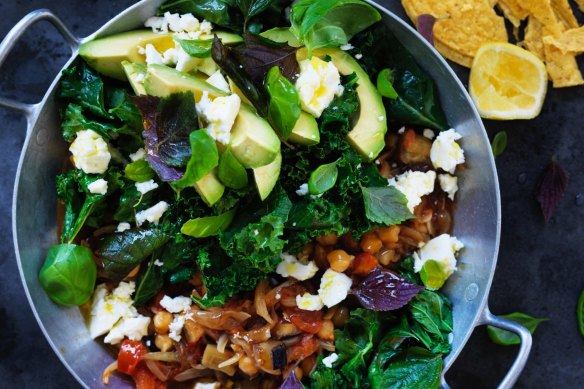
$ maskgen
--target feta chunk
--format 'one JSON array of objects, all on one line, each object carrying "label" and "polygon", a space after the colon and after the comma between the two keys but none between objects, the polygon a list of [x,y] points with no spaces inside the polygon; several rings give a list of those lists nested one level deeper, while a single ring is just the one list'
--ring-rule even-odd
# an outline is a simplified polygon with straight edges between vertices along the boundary
[{"label": "feta chunk", "polygon": [[154,224],[158,224],[160,219],[169,206],[165,201],[160,201],[160,202],[149,208],[145,210],[141,211],[136,214],[136,222],[139,227],[142,224],[146,221],[148,221]]},{"label": "feta chunk", "polygon": [[152,179],[151,180],[143,182],[136,182],[135,185],[136,189],[143,195],[149,192],[150,191],[155,189],[159,187],[157,183]]},{"label": "feta chunk", "polygon": [[298,190],[296,190],[296,194],[299,196],[304,196],[308,195],[309,192],[308,185],[309,184],[305,183],[301,185],[300,186]]},{"label": "feta chunk", "polygon": [[148,334],[148,327],[151,320],[149,317],[140,315],[133,317],[125,318],[115,325],[104,339],[104,343],[114,344],[118,344],[125,338],[132,340],[139,340]]},{"label": "feta chunk", "polygon": [[296,87],[300,100],[302,109],[316,117],[320,117],[322,113],[330,104],[333,100],[335,96],[340,96],[344,90],[341,84],[339,71],[332,62],[326,62],[315,56],[310,59],[303,60],[299,64],[300,70],[300,74],[296,82]]},{"label": "feta chunk", "polygon": [[225,145],[229,143],[231,129],[239,112],[241,101],[239,97],[235,94],[225,97],[217,97],[211,101],[207,92],[205,91],[202,96],[201,100],[196,105],[198,114],[207,124],[206,130],[212,138]]},{"label": "feta chunk", "polygon": [[435,135],[434,131],[430,129],[424,129],[423,132],[423,136],[430,140],[434,139]]},{"label": "feta chunk", "polygon": [[99,194],[104,195],[107,193],[108,187],[108,182],[104,179],[99,179],[89,184],[88,187],[89,192],[93,194]]},{"label": "feta chunk", "polygon": [[454,129],[449,129],[449,130],[441,132],[434,141],[431,148],[430,157],[434,167],[437,169],[441,169],[449,173],[454,173],[457,165],[465,162],[464,151],[456,141],[462,138],[460,134],[456,133]]},{"label": "feta chunk", "polygon": [[436,172],[432,171],[424,172],[412,171],[408,171],[389,180],[389,186],[393,186],[403,193],[406,197],[408,201],[407,205],[410,211],[413,213],[416,206],[421,203],[421,197],[432,193],[434,189],[436,177]]},{"label": "feta chunk", "polygon": [[147,44],[145,47],[145,56],[146,64],[149,65],[154,65],[152,64],[160,65],[164,65],[164,61],[163,56],[152,44]]},{"label": "feta chunk", "polygon": [[73,143],[71,144],[69,149],[73,156],[73,160],[76,167],[88,174],[103,174],[107,170],[111,157],[107,144],[101,136],[92,130],[82,130],[77,132],[77,136]]},{"label": "feta chunk", "polygon": [[364,56],[360,53],[356,53],[358,54],[355,54],[355,58],[358,60],[362,59],[363,57]]},{"label": "feta chunk", "polygon": [[329,308],[338,304],[346,298],[352,285],[352,280],[347,275],[335,271],[329,268],[323,275],[320,283],[320,287],[318,293],[323,303]]},{"label": "feta chunk", "polygon": [[129,223],[125,222],[122,222],[118,224],[116,231],[119,232],[123,232],[127,230],[131,229],[131,225]]},{"label": "feta chunk", "polygon": [[341,45],[339,48],[344,51],[348,51],[354,49],[354,46],[352,44],[348,43],[344,45]]},{"label": "feta chunk", "polygon": [[439,174],[438,179],[439,183],[443,191],[447,193],[449,198],[452,200],[454,200],[455,195],[458,190],[458,183],[457,185],[458,180],[456,176],[454,176],[447,174]]},{"label": "feta chunk", "polygon": [[183,315],[175,315],[173,320],[169,326],[169,334],[168,334],[171,339],[179,343],[182,337],[181,335],[185,322],[185,316]]},{"label": "feta chunk", "polygon": [[218,70],[210,76],[206,81],[209,84],[219,89],[228,93],[231,93],[230,88],[228,83],[222,74],[220,70]]},{"label": "feta chunk", "polygon": [[313,295],[309,293],[305,293],[304,295],[296,295],[296,302],[299,309],[310,311],[317,311],[321,310],[324,306],[323,302],[319,295]]},{"label": "feta chunk", "polygon": [[456,269],[456,261],[455,254],[465,246],[457,239],[447,234],[443,234],[434,238],[421,247],[418,251],[413,254],[414,262],[414,268],[415,272],[419,272],[428,260],[434,260],[440,264],[446,277],[450,276]]},{"label": "feta chunk", "polygon": [[323,357],[322,363],[328,368],[332,368],[333,363],[337,361],[339,357],[338,354],[334,353],[333,353],[328,356],[324,358]]},{"label": "feta chunk", "polygon": [[162,17],[152,17],[146,20],[145,27],[152,28],[153,32],[164,33],[174,33],[175,36],[180,39],[200,39],[202,35],[206,38],[211,38],[212,30],[212,24],[205,20],[201,22],[190,13],[181,15],[177,13],[171,14],[170,12],[166,12]]},{"label": "feta chunk", "polygon": [[146,155],[144,148],[139,148],[136,152],[129,155],[130,160],[134,162],[140,160],[145,159]]},{"label": "feta chunk", "polygon": [[318,268],[312,260],[306,264],[299,262],[296,257],[287,253],[280,254],[282,261],[278,266],[276,270],[277,273],[284,277],[292,277],[300,281],[303,281],[311,278],[318,272]]},{"label": "feta chunk", "polygon": [[174,313],[187,312],[190,308],[192,302],[190,298],[185,296],[180,296],[172,298],[166,295],[160,300],[160,305],[170,313]]}]

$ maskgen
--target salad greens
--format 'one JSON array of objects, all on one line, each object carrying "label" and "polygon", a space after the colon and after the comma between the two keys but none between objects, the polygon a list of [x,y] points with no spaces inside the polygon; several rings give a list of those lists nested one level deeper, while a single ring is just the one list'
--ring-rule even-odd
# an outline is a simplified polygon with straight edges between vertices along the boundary
[{"label": "salad greens", "polygon": [[495,136],[492,142],[491,147],[493,154],[494,158],[496,158],[502,154],[506,148],[507,144],[507,139],[508,139],[506,131],[499,131]]},{"label": "salad greens", "polygon": [[246,171],[242,164],[234,157],[230,149],[228,147],[222,154],[219,161],[218,172],[218,176],[222,183],[226,185],[227,187],[235,189],[242,189],[248,186],[248,176]]},{"label": "salad greens", "polygon": [[[489,337],[494,343],[505,346],[521,344],[519,336],[512,332],[491,326],[487,326],[487,332]],[[515,312],[504,315],[499,315],[499,317],[517,322],[525,327],[533,334],[539,324],[550,319],[544,318],[536,318],[521,312]]]},{"label": "salad greens", "polygon": [[281,73],[279,67],[275,66],[267,73],[265,82],[267,92],[269,96],[268,111],[268,119],[274,126],[284,139],[288,139],[301,113],[301,108],[298,93],[292,83],[285,77]]}]

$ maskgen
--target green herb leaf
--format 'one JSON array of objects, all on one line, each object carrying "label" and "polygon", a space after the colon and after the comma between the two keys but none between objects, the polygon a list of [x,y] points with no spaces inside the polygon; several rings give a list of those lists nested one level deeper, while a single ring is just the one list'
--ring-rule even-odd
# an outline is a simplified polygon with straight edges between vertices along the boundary
[{"label": "green herb leaf", "polygon": [[322,363],[323,355],[321,354],[318,358],[316,367],[310,375],[310,389],[347,389],[348,387],[347,382],[343,379],[342,375],[333,368],[328,368]]},{"label": "green herb leaf", "polygon": [[182,189],[194,184],[206,175],[218,165],[219,161],[219,156],[217,146],[215,140],[204,130],[192,131],[189,137],[191,150],[189,159],[184,176],[180,179],[171,183],[175,188]]},{"label": "green herb leaf", "polygon": [[158,293],[158,291],[164,286],[164,280],[161,273],[160,267],[155,264],[155,258],[151,258],[148,266],[142,269],[136,282],[137,285],[134,297],[134,306],[141,306],[145,304]]},{"label": "green herb leaf", "polygon": [[206,40],[188,40],[180,39],[178,41],[181,47],[189,56],[199,58],[207,58],[211,56],[211,49],[213,41],[212,39]]},{"label": "green herb leaf", "polygon": [[221,182],[226,186],[235,189],[242,189],[248,185],[248,177],[247,172],[243,166],[233,155],[230,149],[226,149],[223,153],[220,158],[218,170],[218,176]]},{"label": "green herb leaf", "polygon": [[288,139],[301,113],[301,109],[299,97],[295,87],[289,80],[282,75],[278,67],[275,66],[267,73],[265,85],[269,96],[268,117],[269,121],[284,139]]},{"label": "green herb leaf", "polygon": [[[519,336],[509,331],[491,326],[487,326],[487,332],[490,338],[494,343],[505,346],[520,344],[520,340]],[[549,319],[545,318],[536,318],[520,312],[514,312],[514,313],[498,316],[501,318],[511,320],[524,326],[533,334],[539,324]]]},{"label": "green herb leaf", "polygon": [[584,291],[582,291],[578,300],[576,314],[577,312],[577,319],[580,332],[583,337],[584,335]]},{"label": "green herb leaf", "polygon": [[155,173],[150,166],[146,160],[142,159],[128,164],[124,169],[125,177],[132,181],[139,182],[145,182],[155,177]]},{"label": "green herb leaf", "polygon": [[377,358],[373,362],[370,368],[369,375],[370,384],[372,389],[403,389],[416,388],[432,389],[440,387],[440,380],[442,369],[442,359],[441,355],[437,355],[418,347],[412,347],[397,357],[391,359],[387,367]]},{"label": "green herb leaf", "polygon": [[47,256],[39,274],[39,280],[41,285],[49,297],[56,303],[66,306],[77,306],[85,303],[92,295],[95,284],[97,272],[97,268],[91,250],[86,247],[79,246],[72,244],[61,244],[50,247],[48,251]]},{"label": "green herb leaf", "polygon": [[106,111],[104,103],[104,85],[102,80],[97,72],[81,61],[76,65],[63,71],[63,75],[60,86],[59,96],[73,101],[92,112],[94,114],[103,118],[110,119],[114,118],[111,114]]},{"label": "green herb leaf", "polygon": [[504,151],[507,145],[507,133],[504,131],[499,131],[495,136],[491,145],[492,151],[495,158],[496,158],[501,155]]},{"label": "green herb leaf", "polygon": [[378,75],[377,80],[377,89],[381,95],[387,98],[394,99],[394,100],[398,98],[398,95],[394,88],[392,84],[393,76],[391,69],[386,68],[381,71]]},{"label": "green herb leaf", "polygon": [[418,294],[410,303],[409,308],[413,319],[422,325],[427,332],[434,334],[446,340],[448,336],[453,330],[452,307],[449,301],[440,293],[427,290],[421,290]]},{"label": "green herb leaf", "polygon": [[235,211],[232,210],[217,216],[202,217],[190,220],[183,225],[180,233],[197,238],[203,238],[216,235],[228,228],[232,221],[235,215]]},{"label": "green herb leaf", "polygon": [[229,6],[233,1],[221,0],[168,0],[159,7],[157,14],[161,17],[166,12],[184,14],[191,13],[200,19],[204,19],[223,27],[234,28],[234,26],[229,13]]},{"label": "green herb leaf", "polygon": [[439,262],[432,260],[427,260],[420,271],[420,276],[423,283],[428,289],[433,290],[437,290],[441,288],[444,284],[448,277],[444,271],[443,266]]},{"label": "green herb leaf", "polygon": [[362,192],[365,205],[365,212],[368,219],[376,223],[387,225],[399,224],[404,221],[413,218],[413,216],[407,207],[407,198],[397,189],[388,185],[388,187],[363,187]]},{"label": "green herb leaf", "polygon": [[77,135],[77,131],[88,130],[92,130],[101,136],[106,139],[111,139],[112,135],[116,129],[112,124],[100,122],[88,119],[82,112],[82,106],[72,103],[67,106],[63,116],[63,121],[61,125],[64,139],[69,142],[72,142]]},{"label": "green herb leaf", "polygon": [[108,89],[107,98],[109,108],[108,112],[127,125],[133,130],[135,130],[134,135],[139,135],[142,130],[143,130],[141,114],[139,110],[133,102],[132,102],[128,93],[125,89],[116,88],[112,90]]},{"label": "green herb leaf", "polygon": [[326,164],[320,166],[312,172],[308,181],[308,187],[310,194],[315,195],[319,195],[333,188],[337,180],[338,176],[337,162]]}]

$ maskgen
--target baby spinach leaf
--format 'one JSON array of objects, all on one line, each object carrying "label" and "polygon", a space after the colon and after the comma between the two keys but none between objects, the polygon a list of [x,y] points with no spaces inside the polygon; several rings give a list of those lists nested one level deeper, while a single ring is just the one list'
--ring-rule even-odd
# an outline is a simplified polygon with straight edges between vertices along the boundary
[{"label": "baby spinach leaf", "polygon": [[[487,326],[487,332],[489,337],[494,343],[505,346],[520,344],[521,342],[519,336],[509,331],[491,326]],[[533,334],[539,324],[550,319],[544,318],[536,318],[520,312],[515,312],[505,315],[500,315],[499,317],[516,322],[524,326]]]},{"label": "baby spinach leaf", "polygon": [[394,389],[403,389],[418,388],[431,389],[440,387],[440,378],[442,370],[442,357],[418,347],[411,347],[396,358],[392,358],[386,368],[377,357],[374,361],[369,370],[369,379],[372,389],[384,389],[389,388]]},{"label": "baby spinach leaf", "polygon": [[154,297],[163,286],[164,282],[161,271],[160,266],[156,265],[154,256],[143,270],[142,268],[141,271],[136,282],[136,291],[134,297],[134,306],[141,306],[147,303],[150,299]]},{"label": "baby spinach leaf", "polygon": [[295,87],[290,81],[281,74],[278,66],[274,66],[268,73],[266,77],[265,84],[269,97],[268,116],[269,121],[272,125],[284,139],[288,139],[301,113],[301,109],[299,97]]},{"label": "baby spinach leaf", "polygon": [[141,263],[147,258],[156,250],[164,245],[170,239],[167,235],[158,230],[139,230],[133,229],[119,233],[117,232],[106,236],[98,243],[97,253],[103,264],[106,275],[114,281],[119,281],[125,277],[135,266]]},{"label": "baby spinach leaf", "polygon": [[417,285],[408,281],[392,271],[378,268],[374,268],[369,274],[358,286],[351,291],[365,308],[376,311],[387,311],[399,309],[407,304],[423,287]]},{"label": "baby spinach leaf", "polygon": [[308,181],[308,185],[309,193],[313,195],[319,195],[325,192],[334,187],[338,177],[338,173],[337,162],[326,164],[320,166],[312,172]]},{"label": "baby spinach leaf", "polygon": [[126,89],[116,88],[112,90],[108,90],[108,106],[111,107],[108,112],[124,123],[126,124],[138,134],[142,131],[142,120],[140,111],[132,101]]},{"label": "baby spinach leaf", "polygon": [[237,189],[245,188],[248,184],[248,176],[244,167],[233,155],[230,149],[226,149],[222,154],[219,161],[218,176],[221,182],[226,186],[230,188]]},{"label": "baby spinach leaf", "polygon": [[235,211],[234,210],[215,216],[202,217],[190,220],[183,225],[180,233],[197,238],[203,238],[216,235],[228,228],[232,221],[235,215]]},{"label": "baby spinach leaf", "polygon": [[[235,0],[235,2],[241,11],[244,16],[245,21],[245,25],[247,25],[248,21],[253,17],[261,13],[267,9],[275,0]],[[246,30],[245,26],[243,30]]]},{"label": "baby spinach leaf", "polygon": [[404,221],[413,218],[413,216],[407,207],[407,198],[397,189],[390,186],[384,187],[361,187],[365,206],[365,213],[368,219],[374,222],[388,225],[399,224]]},{"label": "baby spinach leaf", "polygon": [[70,103],[67,107],[63,115],[63,121],[61,125],[64,139],[69,142],[73,141],[78,131],[87,130],[87,129],[92,130],[101,136],[105,139],[111,139],[114,132],[116,132],[116,127],[112,124],[88,119],[83,113],[82,108],[79,104]]},{"label": "baby spinach leaf", "polygon": [[180,39],[178,41],[181,47],[189,56],[199,58],[207,58],[211,56],[211,49],[213,41],[212,39],[204,40],[188,40]]},{"label": "baby spinach leaf", "polygon": [[139,182],[145,182],[155,177],[155,173],[150,166],[146,160],[142,159],[128,164],[124,169],[125,177],[132,181]]},{"label": "baby spinach leaf", "polygon": [[496,158],[502,154],[506,148],[507,144],[507,133],[504,131],[499,131],[495,136],[491,145],[491,147],[493,154],[494,158]]},{"label": "baby spinach leaf", "polygon": [[49,297],[56,303],[66,306],[76,306],[84,304],[91,296],[94,289],[97,273],[97,268],[91,251],[89,248],[72,244],[61,244],[50,247],[48,251],[47,256],[39,274],[39,280],[41,285]]},{"label": "baby spinach leaf", "polygon": [[157,14],[161,17],[166,12],[183,14],[190,13],[201,19],[204,19],[223,27],[234,28],[229,12],[229,5],[234,2],[230,0],[168,0],[159,7]]},{"label": "baby spinach leaf", "polygon": [[99,74],[82,61],[77,64],[63,71],[59,92],[59,96],[73,101],[92,112],[94,114],[106,119],[112,119],[115,117],[107,112],[104,103],[104,84]]},{"label": "baby spinach leaf", "polygon": [[393,81],[393,75],[391,69],[386,68],[379,72],[377,79],[377,88],[380,94],[384,97],[392,99],[398,99],[398,95],[394,88],[392,83]]},{"label": "baby spinach leaf", "polygon": [[190,158],[186,167],[186,171],[182,178],[172,183],[173,187],[180,189],[193,185],[217,166],[219,162],[219,158],[217,146],[215,140],[204,130],[192,131],[189,136],[190,142]]}]

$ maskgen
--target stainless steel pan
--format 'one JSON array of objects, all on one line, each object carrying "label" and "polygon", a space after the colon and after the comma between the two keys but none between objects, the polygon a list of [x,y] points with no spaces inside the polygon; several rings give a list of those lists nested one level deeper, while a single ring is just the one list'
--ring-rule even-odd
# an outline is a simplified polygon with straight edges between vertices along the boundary
[{"label": "stainless steel pan", "polygon": [[[459,264],[459,270],[450,279],[445,289],[454,306],[454,326],[452,351],[445,359],[442,384],[447,387],[444,375],[461,351],[476,326],[488,324],[515,332],[521,339],[518,356],[499,387],[508,388],[514,384],[525,364],[531,347],[531,335],[525,328],[513,322],[491,315],[487,305],[488,294],[494,274],[499,243],[501,218],[500,199],[496,170],[489,143],[482,122],[463,86],[443,58],[410,27],[391,12],[370,1],[383,15],[383,20],[436,82],[449,123],[461,133],[469,167],[461,175],[454,234],[466,244]],[[61,76],[57,76],[42,101],[37,104],[25,104],[0,97],[0,106],[17,110],[26,116],[28,123],[27,135],[18,167],[13,200],[13,232],[17,261],[26,293],[38,323],[55,352],[73,375],[84,387],[105,388],[100,379],[101,372],[113,359],[102,346],[90,338],[83,319],[77,308],[63,308],[52,303],[40,286],[37,276],[49,246],[56,243],[56,199],[54,179],[61,170],[62,164],[67,155],[67,146],[61,136],[59,116],[55,104],[55,92]],[[65,68],[77,57],[79,43],[99,37],[140,27],[146,19],[154,14],[162,0],[143,0],[120,14],[90,36],[82,39],[75,37],[54,14],[47,10],[34,11],[22,19],[8,34],[0,45],[0,66],[16,42],[27,28],[38,21],[46,20],[55,25],[71,48],[72,54]],[[130,387],[127,381],[114,377],[108,389]],[[392,2],[393,7],[399,7],[399,2]]]}]

